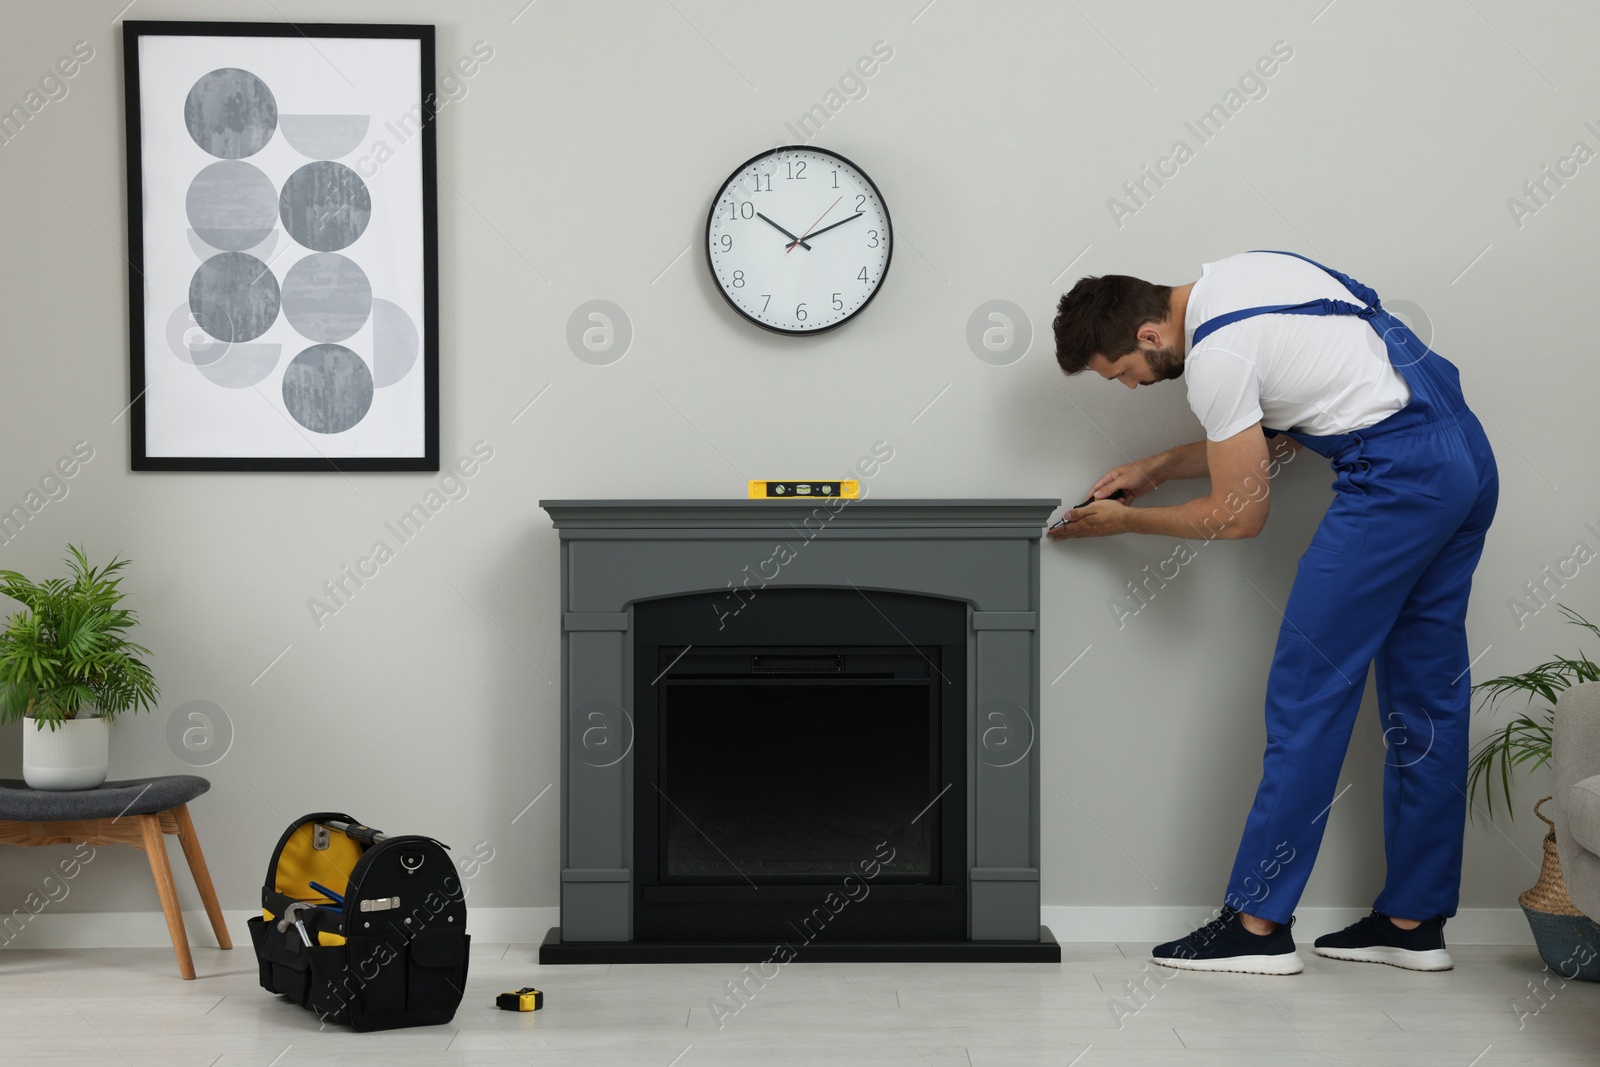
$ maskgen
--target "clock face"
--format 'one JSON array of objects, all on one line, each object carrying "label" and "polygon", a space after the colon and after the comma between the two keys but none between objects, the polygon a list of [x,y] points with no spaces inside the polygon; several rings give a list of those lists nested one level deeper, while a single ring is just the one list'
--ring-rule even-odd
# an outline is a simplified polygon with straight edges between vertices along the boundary
[{"label": "clock face", "polygon": [[780,333],[809,334],[837,327],[864,308],[880,287],[892,256],[891,226],[888,211],[876,186],[855,164],[836,154],[807,146],[777,148],[750,159],[729,177],[715,199],[707,223],[707,254],[711,273],[732,306],[756,324]]}]

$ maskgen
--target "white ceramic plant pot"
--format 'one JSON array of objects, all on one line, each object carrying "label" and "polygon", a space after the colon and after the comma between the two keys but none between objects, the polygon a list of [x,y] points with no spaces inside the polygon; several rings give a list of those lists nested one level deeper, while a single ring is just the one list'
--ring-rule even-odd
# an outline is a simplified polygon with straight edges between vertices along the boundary
[{"label": "white ceramic plant pot", "polygon": [[53,731],[48,725],[41,730],[32,718],[23,719],[23,773],[26,784],[33,789],[59,791],[97,788],[106,780],[109,760],[109,723],[100,717],[81,717],[59,723]]}]

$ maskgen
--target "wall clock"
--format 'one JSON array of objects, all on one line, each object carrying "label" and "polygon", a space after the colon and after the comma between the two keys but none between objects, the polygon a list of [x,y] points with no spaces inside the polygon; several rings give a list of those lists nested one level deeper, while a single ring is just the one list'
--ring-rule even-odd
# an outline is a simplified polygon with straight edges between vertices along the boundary
[{"label": "wall clock", "polygon": [[803,146],[786,146],[760,153],[737,168],[718,191],[707,220],[707,262],[722,294],[739,313],[761,327],[784,334],[814,334],[837,327],[861,311],[875,296],[889,268],[893,236],[888,210],[875,184],[857,165],[834,152]]}]

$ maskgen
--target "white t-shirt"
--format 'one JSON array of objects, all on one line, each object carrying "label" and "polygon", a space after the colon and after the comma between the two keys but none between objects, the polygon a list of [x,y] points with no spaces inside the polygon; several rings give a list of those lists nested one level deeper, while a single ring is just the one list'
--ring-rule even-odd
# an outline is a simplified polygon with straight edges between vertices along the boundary
[{"label": "white t-shirt", "polygon": [[1212,441],[1225,440],[1260,420],[1266,429],[1297,431],[1317,435],[1341,434],[1369,427],[1406,406],[1411,395],[1407,383],[1390,363],[1385,346],[1369,322],[1353,316],[1257,315],[1215,330],[1198,345],[1191,344],[1195,329],[1214,317],[1248,307],[1299,303],[1328,296],[1363,306],[1344,286],[1317,266],[1291,256],[1263,252],[1240,254],[1206,265],[1190,293],[1184,324],[1188,352],[1184,365],[1189,404]]}]

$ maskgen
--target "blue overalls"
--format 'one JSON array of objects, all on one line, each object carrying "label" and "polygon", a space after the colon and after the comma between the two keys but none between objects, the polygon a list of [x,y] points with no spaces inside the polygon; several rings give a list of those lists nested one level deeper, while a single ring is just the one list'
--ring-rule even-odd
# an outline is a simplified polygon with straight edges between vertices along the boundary
[{"label": "blue overalls", "polygon": [[1461,393],[1458,368],[1431,350],[1400,320],[1382,308],[1375,292],[1338,271],[1315,264],[1343,284],[1362,305],[1334,299],[1244,309],[1210,319],[1195,331],[1193,344],[1226,325],[1260,314],[1357,315],[1376,329],[1411,393],[1408,406],[1366,429],[1327,437],[1279,430],[1332,461],[1335,496],[1301,559],[1280,627],[1265,697],[1267,743],[1261,780],[1228,884],[1226,904],[1264,919],[1287,923],[1311,873],[1360,704],[1369,665],[1376,661],[1378,703],[1387,747],[1384,790],[1386,882],[1374,905],[1380,913],[1419,920],[1455,914],[1458,903],[1465,817],[1470,703],[1469,657],[1465,621],[1470,582],[1498,501],[1498,475],[1490,443]]}]

